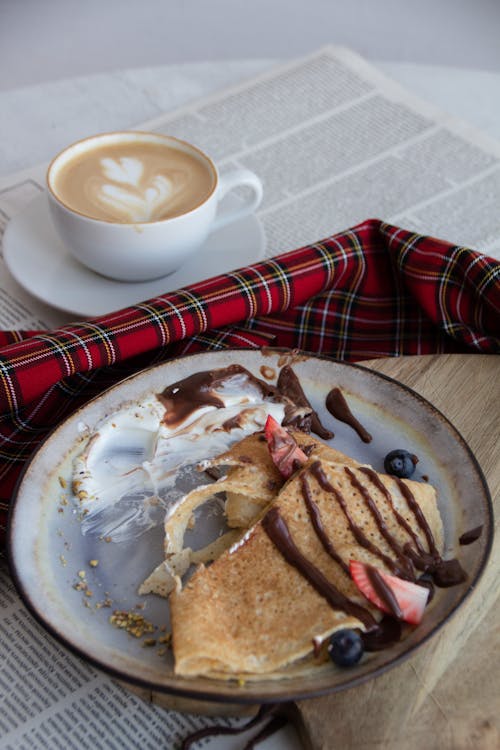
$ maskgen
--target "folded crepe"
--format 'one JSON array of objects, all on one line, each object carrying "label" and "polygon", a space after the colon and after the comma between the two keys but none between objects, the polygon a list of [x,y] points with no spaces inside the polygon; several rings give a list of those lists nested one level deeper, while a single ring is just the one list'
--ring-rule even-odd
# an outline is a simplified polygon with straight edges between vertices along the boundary
[{"label": "folded crepe", "polygon": [[357,628],[363,631],[374,626],[381,615],[360,593],[349,574],[349,560],[358,560],[390,573],[410,577],[414,571],[412,560],[442,553],[443,531],[434,489],[429,484],[397,479],[352,462],[337,462],[311,456],[309,462],[284,485],[267,511],[243,536],[208,567],[201,565],[182,589],[179,578],[170,598],[175,670],[178,675],[252,679],[286,675],[289,666],[306,659],[323,641],[340,628]]},{"label": "folded crepe", "polygon": [[[218,558],[223,551],[231,546],[253,524],[263,511],[276,497],[284,482],[283,478],[273,462],[263,432],[256,432],[236,443],[227,451],[212,459],[201,463],[199,469],[211,472],[223,468],[227,471],[218,481],[200,485],[185,496],[170,509],[165,519],[164,560],[152,572],[139,588],[139,594],[154,593],[166,597],[175,587],[176,577],[182,577],[191,565],[210,562]],[[189,547],[184,547],[184,537],[187,529],[191,527],[196,509],[203,504],[212,500],[217,496],[222,496],[224,503],[224,512],[227,525],[231,530],[200,550],[193,550]],[[292,429],[290,433],[311,460],[320,458],[325,461],[340,462],[356,467],[357,462],[306,433]]]}]

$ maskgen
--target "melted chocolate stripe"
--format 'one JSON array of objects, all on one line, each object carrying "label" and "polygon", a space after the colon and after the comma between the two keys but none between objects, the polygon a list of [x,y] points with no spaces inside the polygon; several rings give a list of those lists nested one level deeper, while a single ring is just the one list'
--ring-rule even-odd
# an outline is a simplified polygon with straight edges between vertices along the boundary
[{"label": "melted chocolate stripe", "polygon": [[[414,570],[411,561],[404,553],[396,538],[390,532],[377,506],[372,497],[365,487],[360,483],[352,470],[347,465],[344,469],[348,476],[352,486],[359,492],[365,501],[376,523],[381,535],[387,542],[395,554],[401,567],[400,571],[404,577],[408,578],[413,581],[415,580]],[[370,473],[364,472],[371,481],[372,477]]]},{"label": "melted chocolate stripe", "polygon": [[355,523],[350,514],[346,503],[341,493],[334,487],[329,482],[318,460],[317,461],[311,465],[310,470],[315,477],[322,488],[333,494],[343,511],[353,535],[360,546],[366,549],[381,559],[392,572],[396,575],[400,575],[401,572],[399,567],[392,558],[386,555],[373,543],[366,536],[360,527]]},{"label": "melted chocolate stripe", "polygon": [[402,494],[405,498],[419,525],[426,537],[430,552],[436,559],[441,560],[440,556],[435,544],[434,538],[432,532],[422,511],[409,487],[400,479],[397,477],[394,478]]},{"label": "melted chocolate stripe", "polygon": [[255,746],[271,736],[282,728],[287,725],[288,721],[284,716],[275,716],[268,721],[268,722],[256,735],[247,742],[243,749],[244,750],[254,750]]},{"label": "melted chocolate stripe", "polygon": [[283,424],[289,424],[307,432],[311,431],[318,435],[322,439],[327,440],[333,438],[335,434],[323,426],[317,413],[312,407],[303,390],[299,380],[292,368],[286,364],[280,371],[277,382],[277,387],[280,393],[288,397],[299,407],[307,407],[310,411],[309,415],[305,418],[299,419],[293,418],[290,420],[285,420]]},{"label": "melted chocolate stripe", "polygon": [[376,628],[376,621],[365,608],[351,601],[345,596],[302,554],[293,541],[288,528],[277,507],[272,507],[262,519],[262,526],[268,536],[287,562],[298,570],[310,584],[329,604],[334,609],[338,609],[358,619],[368,628]]},{"label": "melted chocolate stripe", "polygon": [[[243,725],[238,727],[231,727],[215,725],[196,730],[183,739],[181,750],[189,750],[193,744],[207,737],[211,737],[227,735],[236,735],[241,734],[254,727],[266,718],[270,717],[279,718],[274,716],[279,707],[278,704],[268,704],[261,707],[256,715]],[[250,742],[260,741],[270,734],[263,735],[260,731],[258,736],[253,738]],[[252,744],[244,746],[251,748]],[[266,724],[265,729],[270,725]]]},{"label": "melted chocolate stripe", "polygon": [[326,407],[331,414],[337,419],[348,425],[355,430],[362,441],[368,443],[372,441],[372,436],[353,414],[340,388],[335,387],[327,394],[326,401]]},{"label": "melted chocolate stripe", "polygon": [[395,507],[390,493],[377,474],[374,470],[368,467],[360,467],[360,471],[366,475],[385,497],[393,512],[398,523],[408,534],[414,543],[418,553],[423,554],[425,552],[419,538],[405,519]]},{"label": "melted chocolate stripe", "polygon": [[419,553],[412,547],[410,543],[407,543],[403,549],[418,570],[429,572],[433,570],[439,561],[432,555],[426,552]]},{"label": "melted chocolate stripe", "polygon": [[403,614],[391,588],[387,584],[377,569],[369,565],[366,568],[367,576],[377,595],[395,618],[400,620],[403,619]]},{"label": "melted chocolate stripe", "polygon": [[460,545],[467,545],[472,543],[477,540],[481,536],[483,528],[483,524],[479,526],[464,533],[460,536],[459,541]]},{"label": "melted chocolate stripe", "polygon": [[306,476],[302,474],[301,479],[302,492],[306,506],[308,510],[310,518],[316,534],[325,550],[342,568],[346,574],[350,576],[349,568],[336,551],[322,524],[320,511],[312,496]]}]

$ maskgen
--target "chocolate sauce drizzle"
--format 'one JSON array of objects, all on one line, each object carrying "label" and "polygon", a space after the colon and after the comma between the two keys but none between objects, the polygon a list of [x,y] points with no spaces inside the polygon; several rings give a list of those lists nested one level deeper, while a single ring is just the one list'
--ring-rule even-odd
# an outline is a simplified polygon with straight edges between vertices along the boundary
[{"label": "chocolate sauce drizzle", "polygon": [[[166,409],[162,422],[171,428],[180,424],[200,407],[211,406],[219,409],[225,406],[224,402],[217,394],[217,390],[221,388],[225,381],[240,376],[259,390],[263,399],[283,404],[285,415],[282,424],[292,426],[305,432],[313,431],[325,440],[334,436],[325,428],[304,393],[298,379],[289,365],[282,368],[276,386],[255,376],[241,365],[234,364],[224,368],[197,372],[168,386],[156,396]],[[222,428],[228,431],[241,425],[228,419]]]},{"label": "chocolate sauce drizzle", "polygon": [[357,419],[352,413],[340,388],[334,387],[328,394],[326,398],[326,407],[332,416],[348,425],[355,430],[363,442],[368,443],[372,441],[372,436]]},{"label": "chocolate sauce drizzle", "polygon": [[[382,536],[387,542],[395,554],[398,561],[398,575],[411,580],[415,580],[414,569],[412,563],[404,553],[395,537],[391,534],[377,506],[372,497],[365,487],[360,483],[353,472],[349,467],[344,467],[347,474],[353,487],[361,494],[367,505],[373,517]],[[364,472],[369,479],[373,480],[373,474],[377,478],[375,472]],[[392,510],[394,507],[391,502]],[[380,489],[377,484],[377,488]]]},{"label": "chocolate sauce drizzle", "polygon": [[216,725],[209,726],[193,732],[183,739],[181,750],[189,750],[193,744],[200,741],[205,738],[219,736],[236,735],[244,733],[266,719],[269,719],[259,732],[245,744],[244,750],[252,750],[256,744],[267,738],[287,724],[286,716],[276,715],[279,708],[279,704],[268,704],[262,706],[254,717],[240,727],[231,727]]},{"label": "chocolate sauce drizzle", "polygon": [[431,555],[437,560],[441,558],[436,547],[434,538],[431,530],[424,515],[413,494],[403,480],[397,477],[394,477],[395,480],[410,509],[415,517],[419,526],[425,535]]},{"label": "chocolate sauce drizzle", "polygon": [[[339,505],[357,542],[384,562],[386,566],[398,576],[420,583],[415,574],[415,568],[425,571],[421,584],[433,591],[433,583],[441,587],[455,585],[467,578],[457,559],[444,561],[438,553],[430,527],[411,490],[402,480],[394,478],[429,545],[429,552],[425,551],[419,538],[395,507],[389,491],[374,471],[368,467],[358,468],[385,497],[399,526],[405,530],[415,545],[408,543],[402,546],[389,530],[385,521],[368,489],[360,482],[351,467],[343,466],[353,488],[360,494],[373,517],[381,534],[395,554],[396,561],[389,557],[373,542],[369,539],[351,516],[347,503],[341,492],[330,483],[319,461],[314,461],[300,476],[302,494],[312,526],[323,548],[348,576],[349,568],[336,549],[322,522],[320,510],[313,498],[309,478],[313,476],[322,489],[330,493]],[[377,650],[400,638],[400,627],[396,625],[404,616],[391,588],[373,565],[367,565],[367,574],[375,591],[390,612],[390,619],[384,617],[378,625],[368,610],[352,601],[338,590],[311,561],[306,558],[295,545],[285,520],[281,515],[278,507],[273,506],[262,519],[263,529],[288,563],[295,567],[331,606],[359,619],[367,629],[365,641],[367,650]]]},{"label": "chocolate sauce drizzle", "polygon": [[325,550],[341,567],[347,575],[350,575],[349,568],[342,558],[338,554],[335,549],[323,526],[319,509],[317,505],[312,498],[311,491],[305,474],[301,474],[301,481],[302,491],[312,524],[317,535]]},{"label": "chocolate sauce drizzle", "polygon": [[367,564],[366,569],[368,578],[373,588],[377,595],[394,617],[399,620],[403,619],[403,615],[391,588],[387,584],[377,569]]},{"label": "chocolate sauce drizzle", "polygon": [[436,564],[432,570],[433,580],[436,585],[442,588],[446,588],[465,582],[467,579],[467,575],[456,558],[449,560],[441,560]]},{"label": "chocolate sauce drizzle", "polygon": [[341,493],[334,487],[329,482],[323,470],[319,461],[315,461],[310,468],[311,472],[323,489],[332,494],[340,506],[347,520],[352,533],[358,544],[378,557],[389,567],[395,575],[400,575],[401,571],[397,563],[390,557],[385,554],[367,537],[359,526],[354,521],[350,513],[345,500]]},{"label": "chocolate sauce drizzle", "polygon": [[481,536],[483,528],[483,524],[479,526],[464,533],[459,537],[459,541],[460,545],[468,545],[472,543],[477,540]]},{"label": "chocolate sauce drizzle", "polygon": [[368,629],[376,627],[376,621],[368,610],[352,601],[338,590],[323,574],[320,570],[305,557],[295,545],[287,525],[278,508],[274,506],[267,513],[262,520],[262,526],[269,537],[288,563],[298,570],[321,596],[326,599],[333,609],[338,609],[360,620]]},{"label": "chocolate sauce drizzle", "polygon": [[381,493],[383,494],[393,513],[398,523],[406,532],[411,538],[417,550],[420,554],[424,554],[425,552],[420,540],[410,525],[403,516],[399,513],[394,504],[390,493],[375,471],[369,467],[360,467],[360,471],[364,473]]},{"label": "chocolate sauce drizzle", "polygon": [[[307,407],[310,411],[306,418],[307,422],[303,420],[302,423],[294,424],[297,428],[307,432],[311,431],[316,434],[322,439],[327,440],[334,437],[334,433],[324,427],[317,413],[312,407],[303,390],[299,380],[293,370],[289,365],[285,365],[281,370],[278,377],[277,385],[278,389],[283,395],[287,396],[298,406]],[[287,425],[293,424],[285,420],[282,424]]]}]

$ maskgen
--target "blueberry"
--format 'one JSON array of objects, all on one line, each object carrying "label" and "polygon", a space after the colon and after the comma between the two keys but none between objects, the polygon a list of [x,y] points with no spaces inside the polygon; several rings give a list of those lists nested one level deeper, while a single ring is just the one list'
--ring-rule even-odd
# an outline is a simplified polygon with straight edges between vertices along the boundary
[{"label": "blueberry", "polygon": [[332,635],[328,648],[329,655],[333,662],[339,666],[347,667],[352,666],[359,662],[362,656],[364,651],[362,638],[357,631],[350,629],[342,629]]},{"label": "blueberry", "polygon": [[400,478],[409,478],[414,473],[416,464],[418,462],[418,458],[414,455],[403,449],[398,449],[392,451],[387,454],[384,460],[384,465],[385,471],[389,474],[394,475]]}]

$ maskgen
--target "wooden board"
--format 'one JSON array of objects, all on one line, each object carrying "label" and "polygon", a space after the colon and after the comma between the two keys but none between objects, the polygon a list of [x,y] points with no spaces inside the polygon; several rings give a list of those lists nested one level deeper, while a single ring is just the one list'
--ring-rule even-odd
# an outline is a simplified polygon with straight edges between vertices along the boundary
[{"label": "wooden board", "polygon": [[[376,679],[345,692],[299,703],[297,713],[306,743],[315,750],[498,750],[500,743],[500,542],[497,533],[488,566],[474,593],[444,628],[409,660]],[[500,516],[500,357],[481,355],[433,355],[371,361],[362,364],[403,382],[425,397],[455,425],[475,454],[485,474],[492,496],[497,520]]]}]

